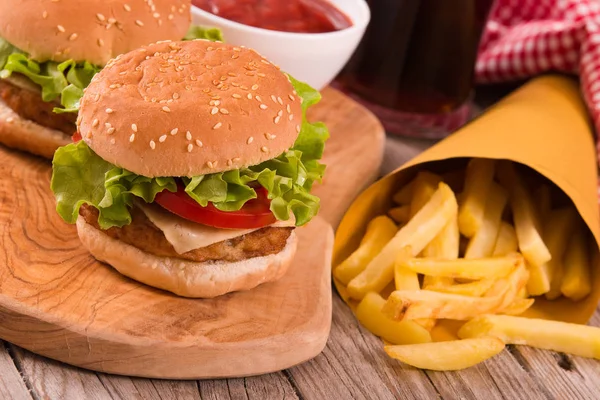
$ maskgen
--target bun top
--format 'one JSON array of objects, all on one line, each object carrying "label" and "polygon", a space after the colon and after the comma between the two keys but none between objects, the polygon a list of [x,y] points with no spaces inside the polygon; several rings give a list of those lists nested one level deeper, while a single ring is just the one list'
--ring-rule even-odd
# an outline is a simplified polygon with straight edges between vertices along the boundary
[{"label": "bun top", "polygon": [[0,0],[0,36],[13,45],[31,55],[33,59],[40,61],[50,60],[60,62],[71,59],[78,61],[88,61],[101,67],[116,56],[146,44],[166,39],[180,40],[184,37],[190,24],[190,0],[127,0],[123,1],[105,0],[38,0],[34,1],[12,0]]},{"label": "bun top", "polygon": [[184,42],[159,42],[118,57],[93,78],[81,102],[78,127],[83,139],[98,155],[110,163],[147,177],[168,176],[195,176],[247,167],[274,158],[289,149],[297,138],[302,119],[301,99],[297,95],[288,77],[275,66],[253,50],[215,42],[196,40]]}]

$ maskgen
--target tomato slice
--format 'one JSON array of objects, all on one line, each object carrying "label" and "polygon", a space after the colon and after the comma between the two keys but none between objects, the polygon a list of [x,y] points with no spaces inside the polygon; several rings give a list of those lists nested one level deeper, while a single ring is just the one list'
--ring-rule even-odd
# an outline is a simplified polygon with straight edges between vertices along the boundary
[{"label": "tomato slice", "polygon": [[76,143],[83,139],[82,138],[81,134],[78,131],[74,133],[71,138],[74,144],[75,143]]},{"label": "tomato slice", "polygon": [[262,187],[255,188],[258,198],[247,201],[240,210],[227,212],[219,210],[210,202],[205,208],[200,205],[187,194],[182,186],[178,184],[178,192],[172,192],[166,191],[161,192],[156,195],[155,202],[169,211],[181,217],[194,222],[218,228],[229,229],[248,229],[261,228],[276,222],[276,218],[270,210],[270,201],[267,196],[268,192]]}]

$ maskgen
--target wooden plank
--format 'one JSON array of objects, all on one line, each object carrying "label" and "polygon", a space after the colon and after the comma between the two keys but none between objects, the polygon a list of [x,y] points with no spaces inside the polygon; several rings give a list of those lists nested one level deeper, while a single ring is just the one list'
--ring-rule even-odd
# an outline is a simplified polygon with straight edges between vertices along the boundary
[{"label": "wooden plank", "polygon": [[225,400],[230,399],[235,400],[242,399],[247,400],[280,399],[292,400],[298,398],[294,388],[286,377],[284,373],[280,372],[267,375],[237,379],[198,381],[198,389],[203,400]]},{"label": "wooden plank", "polygon": [[113,399],[132,399],[157,400],[199,400],[200,396],[195,381],[172,381],[152,380],[140,378],[135,378],[97,373],[98,376],[103,385],[111,395]]},{"label": "wooden plank", "polygon": [[310,362],[292,368],[288,371],[301,396],[307,399],[352,398],[363,399],[437,399],[437,393],[424,372],[400,364],[385,355],[381,341],[360,326],[349,309],[335,292],[333,299],[334,306],[332,328],[328,344],[322,353]]},{"label": "wooden plank", "polygon": [[110,393],[103,385],[97,375],[93,372],[72,367],[37,355],[13,345],[10,345],[15,357],[21,368],[22,373],[30,383],[35,398],[44,399],[77,399],[104,400],[113,398]]},{"label": "wooden plank", "polygon": [[8,399],[19,400],[32,399],[31,395],[8,351],[7,344],[1,341],[0,342],[0,399]]}]

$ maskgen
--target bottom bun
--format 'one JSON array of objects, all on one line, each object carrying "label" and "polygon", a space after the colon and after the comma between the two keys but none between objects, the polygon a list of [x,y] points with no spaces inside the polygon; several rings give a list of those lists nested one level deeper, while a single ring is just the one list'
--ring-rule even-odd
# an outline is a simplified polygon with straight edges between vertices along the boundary
[{"label": "bottom bun", "polygon": [[23,118],[16,113],[0,99],[0,143],[10,147],[25,151],[51,159],[56,149],[71,142],[69,136],[62,132],[42,126],[34,122]]},{"label": "bottom bun", "polygon": [[181,296],[196,298],[210,298],[231,292],[251,289],[263,283],[277,280],[285,274],[295,255],[297,244],[296,234],[293,230],[283,250],[276,254],[248,259],[236,262],[197,262],[169,257],[155,256],[109,236],[87,223],[80,215],[77,221],[78,235],[84,245],[97,260],[107,263],[124,275],[151,286],[169,291]]}]

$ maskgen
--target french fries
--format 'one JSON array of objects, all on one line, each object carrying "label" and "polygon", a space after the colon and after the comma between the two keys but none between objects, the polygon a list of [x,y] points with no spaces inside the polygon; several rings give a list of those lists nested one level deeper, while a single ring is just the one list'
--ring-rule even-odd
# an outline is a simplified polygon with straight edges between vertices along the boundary
[{"label": "french fries", "polygon": [[399,261],[404,267],[418,273],[426,275],[475,280],[480,279],[505,276],[514,269],[517,264],[521,263],[523,259],[521,255],[516,252],[506,256],[489,258],[475,259],[460,259],[450,260],[426,258],[412,258]]},{"label": "french fries", "polygon": [[591,293],[591,282],[590,257],[588,253],[586,236],[580,222],[580,226],[575,231],[570,241],[564,257],[564,262],[565,270],[560,289],[563,295],[575,301],[581,300]]},{"label": "french fries", "polygon": [[385,216],[378,216],[371,221],[367,226],[366,232],[358,249],[347,259],[335,268],[333,276],[345,285],[365,269],[367,265],[395,235],[397,231],[397,227],[391,219]]},{"label": "french fries", "polygon": [[508,195],[506,190],[496,183],[492,183],[485,206],[483,221],[480,227],[471,238],[465,252],[464,257],[468,259],[488,257],[492,255],[500,229],[501,224],[502,214],[507,203]]},{"label": "french fries", "polygon": [[367,265],[366,269],[347,284],[350,296],[358,300],[362,299],[367,292],[372,291],[380,292],[394,277],[394,263],[397,258],[397,253],[403,249],[410,249],[409,256],[414,256],[420,253],[427,244],[439,233],[452,217],[456,216],[457,206],[455,195],[448,186],[442,183],[429,201],[404,227],[399,230],[391,241],[387,243],[380,253]]},{"label": "french fries", "polygon": [[568,323],[538,319],[532,319],[521,317],[494,315],[485,315],[473,319],[465,324],[458,332],[459,338],[474,338],[488,336],[495,336],[507,344],[528,345],[533,347],[567,353],[583,357],[600,359],[600,328]]},{"label": "french fries", "polygon": [[506,222],[502,221],[500,226],[498,235],[494,249],[491,256],[499,256],[506,255],[518,251],[518,243],[515,231],[512,225],[511,225]]},{"label": "french fries", "polygon": [[510,188],[510,202],[513,214],[513,218],[520,251],[528,262],[531,273],[528,289],[531,294],[536,295],[546,293],[550,288],[550,278],[544,266],[551,258],[551,254],[542,239],[541,234],[540,223],[536,214],[534,205],[526,188],[520,178],[517,174],[512,163],[505,162],[500,164],[498,170],[498,177],[505,188]]},{"label": "french fries", "polygon": [[501,340],[491,336],[471,339],[448,341],[433,343],[400,345],[398,346],[385,346],[384,349],[389,356],[406,364],[422,369],[442,371],[451,371],[464,369],[473,366],[486,360],[498,354],[504,349],[505,345]]},{"label": "french fries", "polygon": [[[536,296],[544,295],[552,300],[562,295],[578,302],[592,292],[591,256],[587,244],[586,228],[573,205],[566,205],[561,197],[555,202],[563,208],[556,208],[552,197],[553,189],[547,183],[537,184],[538,175],[524,175],[509,161],[472,159],[466,169],[439,174],[421,171],[392,197],[397,206],[387,210],[387,215],[372,220],[358,249],[333,272],[340,294],[353,310],[361,324],[384,340],[386,354],[407,364],[420,368],[445,371],[466,368],[483,361],[503,350],[505,343],[524,344],[591,357],[600,358],[600,329],[516,317],[535,306]],[[456,331],[462,340],[456,340]]]},{"label": "french fries", "polygon": [[385,301],[380,295],[374,292],[368,292],[358,305],[355,312],[357,318],[361,324],[376,335],[393,344],[398,344],[421,343],[431,342],[431,336],[428,330],[417,324],[413,321],[396,321],[385,316],[382,312]]},{"label": "french fries", "polygon": [[486,198],[488,192],[492,183],[495,169],[495,160],[485,159],[472,159],[467,165],[463,197],[458,214],[458,224],[460,232],[466,237],[471,238],[480,228],[483,222]]},{"label": "french fries", "polygon": [[563,279],[564,268],[563,263],[564,254],[569,239],[572,235],[576,225],[578,216],[576,210],[572,207],[560,208],[549,213],[547,221],[544,228],[544,240],[553,258],[546,263],[550,279],[550,288],[545,297],[551,300],[558,298],[561,294],[561,286]]}]

